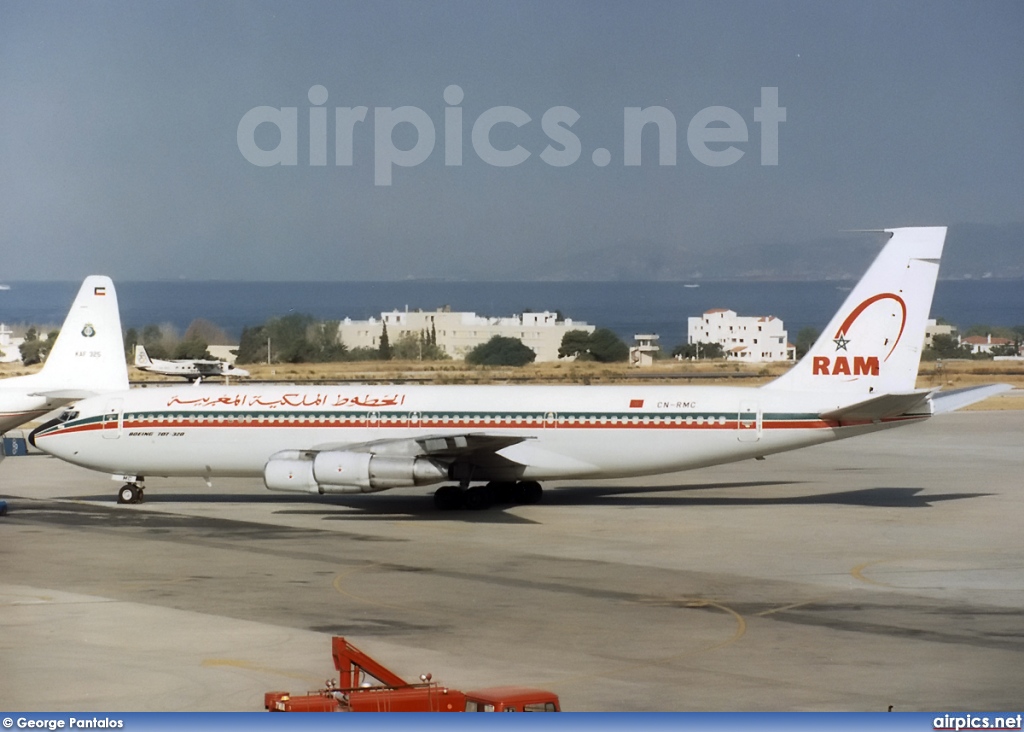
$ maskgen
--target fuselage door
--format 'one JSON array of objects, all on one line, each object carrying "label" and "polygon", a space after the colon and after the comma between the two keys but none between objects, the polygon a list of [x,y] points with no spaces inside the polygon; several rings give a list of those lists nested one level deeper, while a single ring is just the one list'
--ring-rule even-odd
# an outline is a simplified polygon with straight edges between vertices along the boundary
[{"label": "fuselage door", "polygon": [[550,429],[557,427],[557,412],[546,412],[544,416],[544,427]]},{"label": "fuselage door", "polygon": [[102,416],[102,422],[101,431],[105,439],[117,439],[121,436],[123,399],[117,398],[109,401],[105,410]]},{"label": "fuselage door", "polygon": [[742,442],[754,442],[759,441],[761,435],[762,425],[762,415],[758,401],[749,400],[745,400],[740,403],[737,420],[737,432],[738,440]]}]

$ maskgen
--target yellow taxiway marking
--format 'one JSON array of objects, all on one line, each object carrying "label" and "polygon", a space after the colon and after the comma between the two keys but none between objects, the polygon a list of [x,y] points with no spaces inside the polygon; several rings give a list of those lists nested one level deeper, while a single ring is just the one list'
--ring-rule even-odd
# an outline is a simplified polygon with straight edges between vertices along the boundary
[{"label": "yellow taxiway marking", "polygon": [[16,595],[13,599],[0,602],[0,607],[10,607],[34,604],[49,603],[55,600],[54,596],[38,595]]},{"label": "yellow taxiway marking", "polygon": [[358,573],[382,567],[381,563],[352,568],[336,575],[332,583],[333,587],[339,594],[360,602],[375,606],[407,611],[444,618],[444,614],[422,608],[399,604],[373,600],[350,591],[342,587],[343,581]]},{"label": "yellow taxiway marking", "polygon": [[199,664],[203,667],[228,667],[271,674],[304,682],[305,683],[319,683],[321,679],[310,674],[303,674],[287,672],[248,661],[235,659],[205,659]]},{"label": "yellow taxiway marking", "polygon": [[[690,656],[719,650],[739,640],[746,632],[746,621],[739,613],[725,605],[701,598],[687,599],[683,597],[673,599],[658,599],[653,602],[660,604],[669,604],[679,607],[699,609],[709,607],[720,611],[732,617],[735,622],[735,629],[732,635],[724,640],[708,646],[695,648],[666,656],[632,663],[626,666],[619,666],[612,672],[567,677],[552,683],[548,686],[576,682],[587,679],[621,675],[623,673],[656,665],[663,665]],[[352,592],[343,587],[344,581],[358,573],[383,566],[381,563],[352,568],[336,575],[332,583],[335,590],[340,594],[354,600],[376,606],[444,617],[444,614],[410,606],[372,600]]]},{"label": "yellow taxiway marking", "polygon": [[[856,579],[865,583],[877,586],[895,589],[900,589],[900,586],[867,577],[864,573],[868,568],[883,564],[892,564],[898,562],[909,562],[921,559],[936,558],[939,554],[925,554],[903,557],[894,557],[868,561],[860,564],[851,569],[850,574]],[[980,552],[984,554],[988,552]]]},{"label": "yellow taxiway marking", "polygon": [[756,613],[756,616],[763,617],[793,609],[826,601],[834,597],[836,593],[820,596],[774,608]]},{"label": "yellow taxiway marking", "polygon": [[678,607],[699,609],[710,607],[730,615],[735,621],[735,629],[732,635],[723,641],[707,646],[690,649],[666,656],[633,662],[623,666],[616,666],[614,670],[598,673],[584,674],[566,677],[546,684],[549,688],[567,684],[573,684],[592,679],[618,676],[625,673],[652,667],[666,665],[684,658],[721,649],[737,641],[745,634],[747,625],[745,619],[737,612],[728,606],[705,599],[696,598],[694,599],[679,599],[662,601],[657,604],[670,604]]}]

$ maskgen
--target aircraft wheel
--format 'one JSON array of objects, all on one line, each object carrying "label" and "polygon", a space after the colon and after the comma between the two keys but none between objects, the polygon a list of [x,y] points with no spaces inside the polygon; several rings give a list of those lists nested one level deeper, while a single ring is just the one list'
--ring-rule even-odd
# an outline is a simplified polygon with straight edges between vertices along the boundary
[{"label": "aircraft wheel", "polygon": [[542,498],[543,492],[542,486],[537,481],[524,481],[517,484],[517,492],[518,502],[522,504],[534,504],[540,502]]},{"label": "aircraft wheel", "polygon": [[517,490],[516,483],[503,481],[495,481],[487,484],[487,487],[491,490],[493,498],[493,503],[504,504],[511,504],[517,502]]},{"label": "aircraft wheel", "polygon": [[459,486],[451,485],[439,487],[434,494],[434,503],[436,508],[443,511],[456,510],[464,507],[465,503],[464,491]]},{"label": "aircraft wheel", "polygon": [[465,498],[465,504],[467,508],[474,510],[482,510],[490,507],[495,501],[494,490],[488,485],[470,488],[466,491]]},{"label": "aircraft wheel", "polygon": [[120,504],[132,504],[140,502],[142,495],[141,489],[135,484],[126,484],[120,488],[117,502]]}]

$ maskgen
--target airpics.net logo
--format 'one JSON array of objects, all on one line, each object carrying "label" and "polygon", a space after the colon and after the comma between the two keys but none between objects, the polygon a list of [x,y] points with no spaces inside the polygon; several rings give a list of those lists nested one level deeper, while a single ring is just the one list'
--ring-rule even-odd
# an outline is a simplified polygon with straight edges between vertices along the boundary
[{"label": "airpics.net logo", "polygon": [[[308,166],[328,166],[329,118],[333,110],[334,166],[352,166],[356,138],[372,134],[375,186],[391,186],[395,168],[412,168],[428,160],[437,146],[438,128],[430,114],[415,106],[373,107],[372,126],[367,120],[371,110],[364,106],[326,108],[329,94],[325,87],[317,84],[308,90],[309,108],[302,113],[308,120]],[[467,127],[473,153],[486,164],[501,168],[519,166],[536,153],[520,144],[495,146],[491,131],[506,124],[519,129],[536,121],[526,111],[514,106],[494,106],[482,112],[471,123],[464,119],[462,104],[465,96],[463,89],[455,84],[445,87],[442,129],[444,166],[462,167]],[[245,113],[237,126],[237,146],[249,163],[261,167],[299,165],[300,108],[257,106]],[[738,146],[748,144],[751,134],[745,116],[727,106],[708,106],[696,113],[686,125],[685,142],[693,158],[707,167],[723,167],[735,164],[748,152]],[[677,165],[678,124],[673,111],[661,106],[622,108],[622,166],[641,166],[643,130],[651,124],[657,133],[647,137],[657,144],[656,158],[660,167]],[[582,116],[570,106],[552,106],[540,116],[540,126],[549,143],[536,156],[550,167],[561,168],[576,164],[584,154],[584,144],[572,129]],[[786,120],[786,108],[778,105],[778,87],[761,87],[760,105],[753,108],[752,120],[760,130],[760,166],[779,165],[779,125]],[[616,156],[606,147],[597,147],[589,153],[592,164],[602,169],[612,163]],[[395,131],[403,125],[410,125],[412,134],[402,138],[416,138],[410,147],[395,145]],[[259,145],[257,139],[276,138],[273,148]],[[265,125],[277,130],[269,136],[256,132]],[[507,140],[509,130],[503,128],[501,137]],[[649,151],[648,161],[656,157]]]}]

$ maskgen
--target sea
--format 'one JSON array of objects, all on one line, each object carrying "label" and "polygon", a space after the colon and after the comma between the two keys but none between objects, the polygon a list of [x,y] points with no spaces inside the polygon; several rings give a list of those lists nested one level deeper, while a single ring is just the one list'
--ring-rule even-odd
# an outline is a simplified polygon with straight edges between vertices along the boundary
[{"label": "sea", "polygon": [[[560,311],[564,317],[611,329],[628,342],[638,333],[657,333],[664,348],[686,341],[687,318],[714,308],[727,308],[746,316],[773,315],[782,319],[792,341],[805,326],[821,331],[849,293],[854,281],[705,281],[690,283],[668,282],[446,282],[436,281],[342,282],[116,281],[123,328],[141,328],[150,324],[171,325],[181,334],[197,317],[211,321],[236,339],[245,326],[258,326],[273,317],[302,312],[323,320],[363,319],[393,310],[434,310],[445,307],[491,317],[512,315],[527,311]],[[964,330],[972,325],[1013,326],[1024,324],[1024,280],[939,280],[933,301],[932,317],[940,317]],[[16,325],[60,326],[81,283],[13,281],[0,291],[0,324]]]}]

